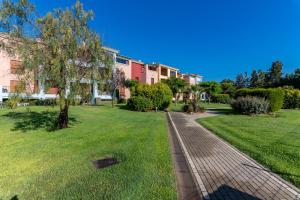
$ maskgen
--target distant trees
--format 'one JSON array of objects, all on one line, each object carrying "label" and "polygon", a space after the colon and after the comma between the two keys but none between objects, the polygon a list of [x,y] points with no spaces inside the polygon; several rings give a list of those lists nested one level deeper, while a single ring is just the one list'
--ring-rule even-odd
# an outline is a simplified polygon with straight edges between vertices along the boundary
[{"label": "distant trees", "polygon": [[[273,62],[270,68],[265,72],[259,69],[259,70],[254,69],[252,72],[250,77],[249,78],[247,72],[238,74],[237,76],[234,84],[237,89],[244,88],[256,88],[269,87],[269,88],[273,87],[277,87],[285,85],[290,84],[295,81],[295,77],[294,74],[287,75],[283,79],[282,75],[283,75],[282,71],[283,65],[281,61],[277,60],[278,61]],[[300,73],[300,70],[297,72]]]},{"label": "distant trees", "polygon": [[297,68],[293,73],[287,74],[286,75],[283,79],[282,77],[281,84],[284,86],[291,86],[295,88],[300,89],[300,68]]},{"label": "distant trees", "polygon": [[206,82],[203,82],[199,84],[199,87],[202,89],[200,90],[206,93],[206,97],[208,98],[209,102],[210,102],[212,95],[217,94],[221,92],[221,88],[219,83],[215,81],[210,81]]},{"label": "distant trees", "polygon": [[238,89],[242,88],[246,88],[249,87],[250,80],[249,79],[247,72],[246,72],[243,74],[241,73],[237,75],[235,83],[236,88]]},{"label": "distant trees", "polygon": [[282,71],[283,63],[282,65],[281,61],[277,61],[273,62],[271,67],[268,71],[266,75],[266,82],[265,80],[266,86],[271,87],[275,87],[280,85],[280,83],[282,75]]},{"label": "distant trees", "polygon": [[266,76],[264,72],[261,70],[255,71],[257,70],[253,70],[251,74],[250,81],[250,85],[248,85],[252,88],[257,88],[264,87],[265,85],[265,80]]},{"label": "distant trees", "polygon": [[232,97],[234,94],[234,93],[236,90],[235,82],[233,80],[227,79],[225,79],[221,81],[220,84],[221,89],[223,94],[227,94]]}]

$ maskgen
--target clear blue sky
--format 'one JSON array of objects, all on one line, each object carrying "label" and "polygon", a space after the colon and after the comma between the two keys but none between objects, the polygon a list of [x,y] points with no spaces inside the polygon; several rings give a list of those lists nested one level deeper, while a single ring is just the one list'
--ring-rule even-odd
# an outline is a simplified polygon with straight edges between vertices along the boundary
[{"label": "clear blue sky", "polygon": [[[284,63],[284,72],[290,72],[300,65],[300,0],[294,0],[165,0],[83,0],[86,9],[94,9],[95,18],[91,25],[102,37],[105,45],[119,49],[123,55],[149,62],[159,62],[180,68],[182,72],[202,74],[206,80],[221,80],[225,78],[235,78],[237,73],[248,71],[250,73],[253,68],[260,68],[264,70],[270,67],[272,61],[279,59]],[[73,4],[76,0],[67,0],[63,1],[57,0],[34,0],[40,13],[44,13],[56,7],[63,7]]]}]

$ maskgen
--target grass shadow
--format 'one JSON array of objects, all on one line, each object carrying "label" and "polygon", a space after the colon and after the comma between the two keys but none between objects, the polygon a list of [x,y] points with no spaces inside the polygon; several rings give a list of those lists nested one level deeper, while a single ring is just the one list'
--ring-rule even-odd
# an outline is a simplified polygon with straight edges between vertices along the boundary
[{"label": "grass shadow", "polygon": [[232,109],[228,108],[207,108],[206,111],[209,111],[214,112],[218,114],[226,115],[230,115],[239,114],[237,113]]},{"label": "grass shadow", "polygon": [[[20,131],[24,132],[41,129],[45,129],[46,131],[51,132],[57,130],[58,130],[57,125],[58,111],[49,111],[37,112],[31,111],[29,112],[10,112],[4,115],[3,116],[11,119],[15,121],[14,126],[11,130],[14,131]],[[70,125],[71,125],[78,122],[74,117],[69,117],[69,121]]]}]

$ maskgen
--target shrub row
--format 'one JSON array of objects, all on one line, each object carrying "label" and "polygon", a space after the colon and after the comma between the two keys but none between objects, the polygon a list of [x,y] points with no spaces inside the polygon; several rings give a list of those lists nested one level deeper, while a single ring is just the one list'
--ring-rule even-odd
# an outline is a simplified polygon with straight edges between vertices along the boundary
[{"label": "shrub row", "polygon": [[269,108],[269,102],[263,98],[247,96],[245,97],[239,97],[231,103],[232,108],[237,112],[239,113],[246,114],[264,114],[268,112]]},{"label": "shrub row", "polygon": [[214,103],[222,103],[227,104],[231,102],[231,99],[229,94],[214,94],[213,96],[212,94],[211,101]]},{"label": "shrub row", "polygon": [[172,98],[172,92],[169,87],[165,84],[161,83],[158,83],[153,85],[139,84],[134,88],[134,91],[133,95],[128,101],[127,105],[129,109],[137,111],[146,111],[155,109],[162,110],[166,109],[170,105]]},{"label": "shrub row", "polygon": [[269,111],[271,112],[275,112],[279,110],[283,107],[284,97],[284,90],[280,88],[275,88],[265,89],[261,88],[255,89],[250,89],[244,88],[236,91],[235,98],[249,96],[262,98],[268,101],[269,103]]},{"label": "shrub row", "polygon": [[300,108],[300,90],[294,89],[286,89],[284,90],[285,94],[284,97],[284,101],[283,108],[286,109],[293,109]]}]

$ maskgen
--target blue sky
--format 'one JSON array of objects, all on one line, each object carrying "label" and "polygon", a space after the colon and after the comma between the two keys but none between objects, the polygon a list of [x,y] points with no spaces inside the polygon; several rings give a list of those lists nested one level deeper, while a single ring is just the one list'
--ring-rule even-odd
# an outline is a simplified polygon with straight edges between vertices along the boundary
[{"label": "blue sky", "polygon": [[[250,73],[255,67],[265,70],[270,67],[272,61],[281,60],[284,65],[284,72],[292,72],[295,68],[300,67],[300,1],[294,0],[164,0],[83,0],[86,9],[93,9],[96,17],[90,26],[99,33],[105,45],[119,49],[123,55],[139,59],[145,62],[159,62],[180,68],[182,72],[202,74],[206,80],[221,80],[225,78],[230,78],[234,79],[237,73],[248,71]],[[75,0],[56,1],[52,0],[33,0],[42,15],[55,7],[65,7],[73,4]]]}]

